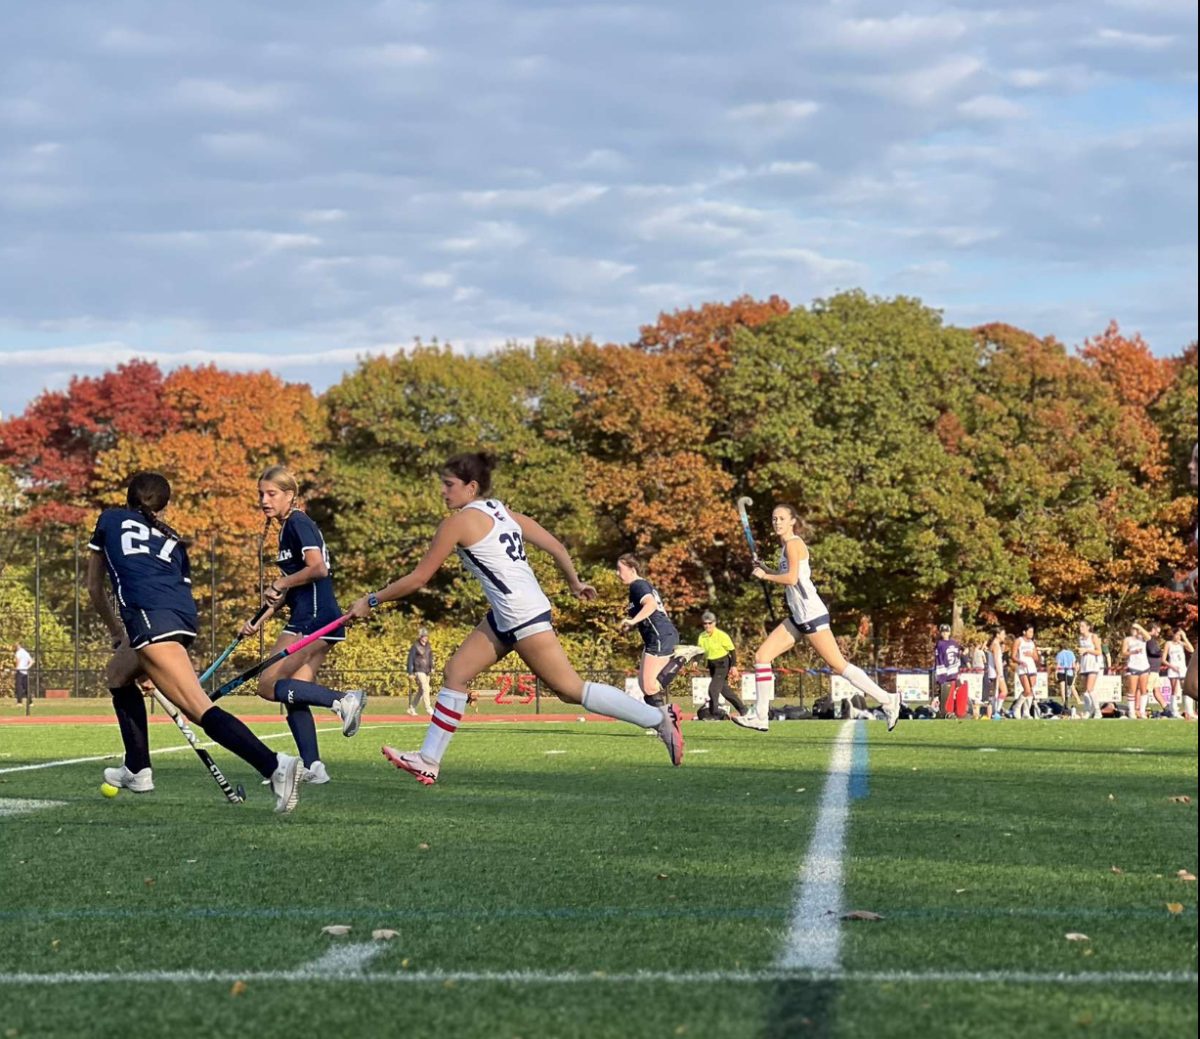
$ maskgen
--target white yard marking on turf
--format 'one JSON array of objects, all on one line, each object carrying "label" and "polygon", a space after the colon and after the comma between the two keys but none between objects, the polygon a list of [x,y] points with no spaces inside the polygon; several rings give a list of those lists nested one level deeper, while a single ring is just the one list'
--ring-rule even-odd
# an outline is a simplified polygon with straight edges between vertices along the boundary
[{"label": "white yard marking on turf", "polygon": [[991,747],[981,747],[977,749],[980,752],[997,752],[999,748]]},{"label": "white yard marking on turf", "polygon": [[343,977],[349,974],[361,974],[364,967],[384,950],[383,942],[340,944],[332,947],[318,959],[300,968],[301,972],[306,973],[311,977],[318,977],[327,975]]},{"label": "white yard marking on turf", "polygon": [[554,749],[552,750],[543,751],[545,755],[563,755],[569,752],[565,750]]},{"label": "white yard marking on turf", "polygon": [[66,802],[54,800],[8,799],[0,799],[0,817],[16,816],[50,808],[64,806]]},{"label": "white yard marking on turf", "polygon": [[688,755],[693,756],[701,754],[705,754],[710,753],[710,748],[701,748],[699,749],[693,749],[687,751]]},{"label": "white yard marking on turf", "polygon": [[[110,760],[119,757],[119,751],[114,753],[87,757],[63,759],[35,764],[9,767],[0,769],[0,774],[12,773],[57,767],[81,763],[89,763]],[[151,749],[151,756],[183,752],[191,749],[189,744],[184,743],[180,745]],[[264,742],[291,736],[290,730],[284,732],[264,735],[260,737]],[[317,732],[342,732],[340,725],[318,727]],[[218,746],[213,741],[202,741],[199,746],[206,748]],[[385,727],[381,725],[361,725],[359,731],[367,729]]]},{"label": "white yard marking on turf", "polygon": [[316,973],[311,966],[283,971],[163,971],[21,973],[0,974],[0,985],[177,984],[252,982],[308,983],[325,981],[337,984],[344,981],[382,985],[400,984],[495,983],[512,985],[635,984],[666,984],[687,986],[712,983],[759,984],[786,981],[827,981],[910,984],[946,983],[955,984],[1103,985],[1122,984],[1197,984],[1197,973],[1185,971],[1136,972],[1126,971],[1069,973],[1014,971],[862,971],[795,969],[770,969],[754,971],[663,972],[649,971],[607,973],[603,971],[410,971],[394,972],[332,971]]},{"label": "white yard marking on turf", "polygon": [[841,937],[840,917],[843,910],[843,861],[846,825],[850,798],[850,781],[856,725],[849,720],[837,732],[817,820],[801,873],[801,881],[792,912],[788,933],[777,965],[785,969],[836,970],[839,964]]}]

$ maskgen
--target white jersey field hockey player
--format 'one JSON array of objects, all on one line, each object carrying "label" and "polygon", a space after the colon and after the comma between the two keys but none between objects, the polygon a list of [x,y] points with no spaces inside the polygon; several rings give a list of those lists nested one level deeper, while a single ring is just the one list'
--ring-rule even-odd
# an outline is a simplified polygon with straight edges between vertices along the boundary
[{"label": "white jersey field hockey player", "polygon": [[891,732],[899,718],[900,698],[899,693],[888,693],[871,680],[864,671],[844,658],[831,631],[829,614],[812,581],[809,551],[798,531],[800,518],[795,506],[780,503],[772,511],[772,527],[781,544],[779,564],[775,573],[767,573],[756,559],[752,576],[760,580],[783,586],[789,615],[768,635],[755,652],[755,705],[748,714],[732,719],[738,726],[763,733],[769,729],[769,705],[774,693],[775,680],[772,663],[775,658],[794,647],[800,638],[805,638],[835,674],[840,675],[859,691],[881,703]]},{"label": "white jersey field hockey player", "polygon": [[471,682],[514,650],[537,676],[563,700],[657,733],[666,746],[673,765],[680,765],[684,751],[679,710],[671,704],[659,708],[630,697],[616,687],[585,681],[575,672],[553,630],[550,605],[528,563],[526,547],[529,543],[551,555],[577,597],[595,599],[596,590],[579,579],[565,546],[529,517],[509,511],[499,499],[490,496],[494,458],[481,452],[454,455],[441,468],[442,499],[453,514],[439,525],[428,551],[412,572],[354,603],[348,617],[363,620],[381,603],[400,599],[423,587],[452,553],[457,553],[467,569],[480,581],[491,608],[447,663],[431,723],[419,752],[401,752],[386,746],[381,751],[390,762],[428,786],[438,779],[442,758],[464,714]]}]

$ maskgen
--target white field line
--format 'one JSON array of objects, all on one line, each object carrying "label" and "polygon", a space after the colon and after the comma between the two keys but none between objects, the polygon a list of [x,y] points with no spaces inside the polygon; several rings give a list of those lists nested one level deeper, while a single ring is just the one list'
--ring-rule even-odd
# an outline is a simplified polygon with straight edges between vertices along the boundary
[{"label": "white field line", "polygon": [[384,950],[383,942],[336,944],[318,959],[299,969],[311,976],[334,975],[343,980],[348,974],[361,974],[364,967]]},{"label": "white field line", "polygon": [[[4,774],[57,767],[75,764],[110,760],[120,757],[120,752],[114,751],[113,753],[95,756],[58,760],[28,765],[0,768],[0,774]],[[184,743],[180,745],[153,749],[149,752],[152,756],[182,752],[192,749],[189,744]],[[279,733],[265,735],[258,737],[265,742],[291,736],[290,730]],[[318,727],[317,732],[341,732],[341,725]],[[217,746],[213,741],[201,741],[199,745],[205,749]],[[367,729],[386,727],[385,725],[360,725],[360,731]]]},{"label": "white field line", "polygon": [[64,806],[66,802],[54,800],[41,800],[0,798],[0,817],[13,816],[50,808]]},{"label": "white field line", "polygon": [[660,984],[689,985],[721,983],[756,984],[796,981],[834,981],[854,983],[1072,985],[1150,984],[1197,985],[1197,973],[1184,971],[1042,972],[1020,971],[872,971],[780,969],[749,971],[668,972],[644,971],[617,973],[577,971],[432,971],[365,972],[360,969],[339,970],[335,965],[327,971],[317,969],[332,953],[306,966],[291,970],[267,971],[163,971],[18,973],[0,974],[0,986],[32,985],[187,984],[249,982],[308,983],[325,981],[334,983],[355,982],[370,985],[443,985],[447,983],[493,983],[517,986]]},{"label": "white field line", "polygon": [[783,949],[778,959],[778,966],[783,969],[806,969],[820,971],[836,971],[839,965],[841,941],[841,915],[843,911],[843,861],[849,801],[849,783],[852,766],[856,724],[849,720],[838,730],[817,820],[800,876],[800,881]]}]

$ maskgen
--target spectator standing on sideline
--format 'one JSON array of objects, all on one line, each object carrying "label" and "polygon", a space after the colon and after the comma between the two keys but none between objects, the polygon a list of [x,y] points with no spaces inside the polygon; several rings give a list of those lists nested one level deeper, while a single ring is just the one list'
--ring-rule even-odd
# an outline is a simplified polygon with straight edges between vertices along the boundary
[{"label": "spectator standing on sideline", "polygon": [[23,699],[31,701],[29,690],[29,671],[33,663],[32,657],[22,644],[16,643],[14,647],[15,685],[14,689],[16,702],[20,704]]},{"label": "spectator standing on sideline", "polygon": [[[966,694],[965,685],[959,692],[959,681],[963,648],[960,643],[950,637],[952,630],[950,624],[942,624],[939,628],[939,638],[935,647],[934,676],[937,684],[939,704],[937,717],[946,717],[954,715],[962,718],[966,713]],[[960,695],[963,701],[961,706],[958,702]]]},{"label": "spectator standing on sideline", "polygon": [[1194,719],[1196,714],[1190,701],[1181,694],[1182,684],[1188,665],[1188,654],[1194,654],[1194,649],[1183,629],[1179,628],[1165,645],[1165,657],[1167,669],[1167,677],[1171,684],[1172,700],[1172,709],[1175,717],[1190,719]]},{"label": "spectator standing on sideline", "polygon": [[987,652],[985,642],[977,642],[972,646],[970,657],[970,666],[973,671],[981,671],[985,670],[987,662]]},{"label": "spectator standing on sideline", "polygon": [[419,701],[423,713],[433,715],[430,699],[431,685],[431,676],[434,671],[434,655],[429,639],[428,628],[421,627],[418,632],[418,636],[408,652],[406,670],[410,681],[407,712],[408,715],[417,715],[416,705]]},{"label": "spectator standing on sideline", "polygon": [[729,635],[717,627],[715,615],[710,611],[702,613],[703,632],[697,642],[703,651],[710,677],[708,711],[711,718],[719,718],[719,704],[722,695],[741,716],[746,713],[745,705],[728,681],[736,683],[738,676],[735,647]]},{"label": "spectator standing on sideline", "polygon": [[1163,694],[1163,661],[1164,653],[1161,637],[1161,626],[1155,622],[1147,627],[1146,653],[1149,666],[1148,689],[1158,704],[1163,715],[1167,717],[1171,717],[1171,706]]},{"label": "spectator standing on sideline", "polygon": [[1068,647],[1063,647],[1056,656],[1055,662],[1059,693],[1064,710],[1070,712],[1073,701],[1078,699],[1074,686],[1077,662],[1076,653]]}]

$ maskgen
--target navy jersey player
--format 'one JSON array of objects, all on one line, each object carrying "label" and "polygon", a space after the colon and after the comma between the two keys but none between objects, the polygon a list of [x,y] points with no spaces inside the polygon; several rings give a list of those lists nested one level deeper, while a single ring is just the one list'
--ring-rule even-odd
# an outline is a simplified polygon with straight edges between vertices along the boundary
[{"label": "navy jersey player", "polygon": [[553,629],[550,605],[528,561],[526,546],[533,545],[551,555],[576,597],[593,600],[597,591],[579,579],[566,547],[531,518],[511,511],[490,494],[494,458],[481,453],[466,453],[448,459],[441,470],[442,498],[453,514],[439,524],[429,548],[414,570],[382,589],[356,601],[348,613],[353,620],[365,619],[378,604],[404,598],[426,585],[449,555],[457,553],[464,567],[478,579],[491,608],[447,663],[431,723],[419,752],[400,752],[385,746],[382,753],[393,764],[428,786],[438,779],[442,757],[463,716],[471,681],[514,650],[538,677],[564,701],[645,728],[655,729],[666,745],[673,765],[681,764],[684,749],[678,710],[672,706],[657,707],[634,699],[615,687],[583,680],[572,667]]},{"label": "navy jersey player", "polygon": [[[258,624],[247,620],[240,633],[244,637],[254,633],[278,608],[288,610],[287,623],[271,649],[269,656],[342,616],[334,594],[328,550],[318,525],[298,507],[299,485],[293,473],[278,464],[267,469],[258,480],[259,503],[264,516],[264,538],[274,520],[279,526],[276,563],[281,573],[266,589],[265,602],[270,608]],[[330,781],[327,769],[320,759],[317,732],[310,706],[327,707],[340,716],[344,735],[351,736],[357,731],[366,699],[361,691],[336,692],[316,683],[316,677],[332,646],[345,638],[342,626],[263,672],[257,690],[263,699],[284,703],[288,724],[305,765],[307,781],[320,784]]]},{"label": "navy jersey player", "polygon": [[[295,806],[304,771],[301,759],[272,751],[239,720],[211,703],[199,683],[187,651],[197,633],[197,611],[190,587],[190,568],[184,539],[160,516],[170,500],[170,483],[158,473],[139,472],[130,479],[127,489],[127,507],[108,509],[101,514],[89,543],[88,586],[91,601],[112,634],[115,652],[106,669],[106,677],[125,750],[124,764],[104,771],[106,782],[141,794],[154,789],[145,704],[136,681],[145,676],[212,740],[250,763],[274,788],[277,812],[290,812]],[[117,606],[115,611],[103,585],[106,570]]]},{"label": "navy jersey player", "polygon": [[648,703],[660,706],[665,702],[662,694],[674,676],[689,659],[702,653],[698,646],[680,645],[678,631],[666,612],[659,594],[649,581],[642,577],[640,560],[632,554],[625,554],[618,559],[616,569],[619,579],[628,587],[629,597],[626,614],[620,623],[623,628],[636,628],[642,638],[643,646],[638,675],[640,688]]},{"label": "navy jersey player", "polygon": [[794,647],[799,638],[804,637],[830,668],[862,693],[878,701],[884,707],[889,731],[893,729],[899,717],[900,694],[886,692],[870,679],[861,669],[845,660],[830,629],[829,614],[812,581],[809,550],[797,530],[800,523],[798,509],[785,503],[775,506],[772,515],[772,528],[782,544],[776,572],[769,573],[760,565],[754,565],[752,577],[783,586],[788,615],[767,637],[755,652],[755,678],[756,704],[749,713],[732,719],[740,727],[766,732],[769,722],[769,704],[774,692],[773,659]]}]

